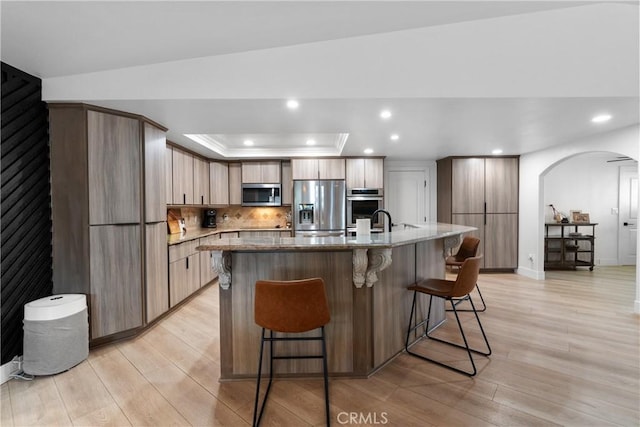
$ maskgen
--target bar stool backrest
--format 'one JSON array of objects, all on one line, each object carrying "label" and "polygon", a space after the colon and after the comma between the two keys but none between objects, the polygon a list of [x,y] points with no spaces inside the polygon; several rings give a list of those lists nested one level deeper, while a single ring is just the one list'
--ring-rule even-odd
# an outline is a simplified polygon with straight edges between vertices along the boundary
[{"label": "bar stool backrest", "polygon": [[478,248],[481,240],[475,237],[467,236],[463,238],[462,243],[457,252],[454,259],[458,262],[463,262],[466,258],[473,257],[477,256]]},{"label": "bar stool backrest", "polygon": [[465,259],[460,268],[455,283],[449,296],[455,298],[464,296],[470,293],[476,285],[479,273],[482,256],[478,256],[476,257],[470,257]]},{"label": "bar stool backrest", "polygon": [[278,332],[306,332],[326,325],[330,320],[330,315],[324,281],[320,278],[307,279],[288,281],[274,281],[262,280],[256,282],[254,311],[255,323],[264,328]]}]

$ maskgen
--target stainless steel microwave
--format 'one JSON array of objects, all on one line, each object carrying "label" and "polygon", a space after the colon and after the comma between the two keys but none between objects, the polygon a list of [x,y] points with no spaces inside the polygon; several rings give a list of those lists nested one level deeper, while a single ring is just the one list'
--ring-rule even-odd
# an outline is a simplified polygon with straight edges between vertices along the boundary
[{"label": "stainless steel microwave", "polygon": [[242,184],[242,206],[281,206],[281,183],[270,183],[264,184],[260,183],[252,183],[250,184]]}]

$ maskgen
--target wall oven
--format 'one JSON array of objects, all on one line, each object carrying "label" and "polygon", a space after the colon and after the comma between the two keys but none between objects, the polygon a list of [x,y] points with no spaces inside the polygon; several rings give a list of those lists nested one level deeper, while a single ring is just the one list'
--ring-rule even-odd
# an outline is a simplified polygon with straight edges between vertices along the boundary
[{"label": "wall oven", "polygon": [[[370,219],[373,212],[379,209],[383,209],[383,188],[353,188],[347,190],[347,229],[355,229],[357,219]],[[384,215],[377,215],[372,225],[373,228],[384,228]]]}]

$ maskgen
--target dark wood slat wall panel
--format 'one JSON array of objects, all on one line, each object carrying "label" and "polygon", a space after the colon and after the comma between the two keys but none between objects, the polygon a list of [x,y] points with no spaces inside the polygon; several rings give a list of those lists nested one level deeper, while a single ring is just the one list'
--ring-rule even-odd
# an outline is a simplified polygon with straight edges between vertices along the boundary
[{"label": "dark wood slat wall panel", "polygon": [[5,64],[1,63],[1,126],[2,130],[1,145],[1,242],[1,317],[2,339],[1,364],[7,363],[15,356],[23,353],[23,331],[24,303],[52,294],[52,265],[49,149],[48,126],[48,114],[46,105],[41,99],[41,80]]}]

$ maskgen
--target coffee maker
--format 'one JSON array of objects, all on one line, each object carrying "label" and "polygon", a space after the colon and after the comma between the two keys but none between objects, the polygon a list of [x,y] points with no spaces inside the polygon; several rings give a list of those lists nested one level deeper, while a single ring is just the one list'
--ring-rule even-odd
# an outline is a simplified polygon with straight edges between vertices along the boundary
[{"label": "coffee maker", "polygon": [[214,209],[205,209],[203,213],[203,222],[202,226],[205,228],[216,228],[216,210]]}]

